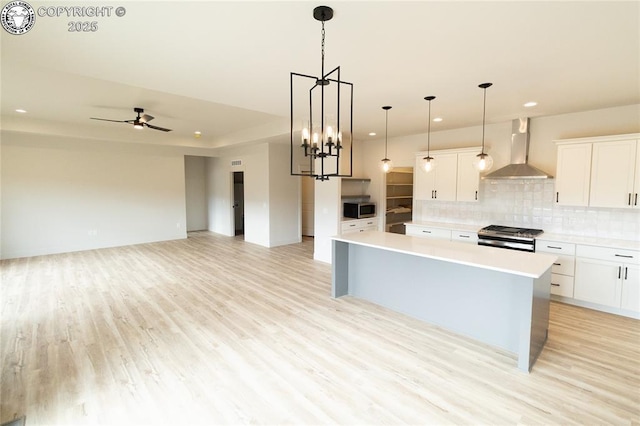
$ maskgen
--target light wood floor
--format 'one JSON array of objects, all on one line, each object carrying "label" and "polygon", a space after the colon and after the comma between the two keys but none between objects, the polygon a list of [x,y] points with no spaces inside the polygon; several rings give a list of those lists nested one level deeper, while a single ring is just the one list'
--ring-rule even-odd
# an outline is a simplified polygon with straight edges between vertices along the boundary
[{"label": "light wood floor", "polygon": [[1,261],[1,390],[0,423],[26,414],[26,425],[241,424],[615,424],[640,424],[640,321],[552,302],[549,341],[530,375],[519,371],[514,356],[354,298],[330,299],[330,266],[311,259],[312,242],[269,249],[245,243],[240,239],[199,232],[185,240],[13,260]]}]

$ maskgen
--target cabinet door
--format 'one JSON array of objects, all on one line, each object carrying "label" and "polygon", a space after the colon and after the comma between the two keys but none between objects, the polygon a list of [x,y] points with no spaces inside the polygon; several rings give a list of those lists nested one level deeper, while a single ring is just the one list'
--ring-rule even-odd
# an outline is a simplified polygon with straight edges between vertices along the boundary
[{"label": "cabinet door", "polygon": [[624,265],[622,287],[621,308],[640,312],[640,267],[633,265]]},{"label": "cabinet door", "polygon": [[565,297],[572,298],[574,294],[574,277],[570,276],[552,273],[551,276],[551,286],[550,293],[556,295]]},{"label": "cabinet door", "polygon": [[576,263],[576,269],[574,289],[574,298],[580,300],[591,302],[614,307],[620,307],[621,297],[622,267],[620,263],[600,260],[581,258],[577,258]]},{"label": "cabinet door", "polygon": [[435,172],[435,188],[434,199],[438,201],[456,201],[457,162],[457,154],[444,154],[442,155],[433,155],[437,165],[432,173]]},{"label": "cabinet door", "polygon": [[464,153],[458,154],[457,163],[457,184],[456,197],[457,201],[478,201],[479,181],[479,173],[473,166],[473,162],[478,154],[474,152],[472,153]]},{"label": "cabinet door", "polygon": [[590,200],[589,205],[595,207],[629,207],[633,206],[636,153],[636,141],[632,140],[625,141],[593,143]]},{"label": "cabinet door", "polygon": [[555,186],[556,192],[556,203],[560,205],[587,206],[589,202],[589,192],[592,144],[588,143],[586,144],[577,144],[559,145],[557,155],[557,165]]},{"label": "cabinet door", "polygon": [[433,191],[435,187],[435,174],[432,172],[427,174],[422,167],[422,160],[423,156],[420,155],[416,157],[416,161],[414,171],[414,199],[419,200],[431,200],[433,197]]}]

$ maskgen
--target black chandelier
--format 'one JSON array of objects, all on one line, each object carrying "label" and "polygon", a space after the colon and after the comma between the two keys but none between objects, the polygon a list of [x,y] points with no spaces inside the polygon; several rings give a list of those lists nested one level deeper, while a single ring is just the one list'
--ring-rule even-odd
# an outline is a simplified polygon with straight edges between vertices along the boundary
[{"label": "black chandelier", "polygon": [[[331,177],[352,177],[353,145],[352,133],[353,101],[353,84],[341,80],[339,66],[325,74],[325,34],[324,23],[333,18],[333,9],[326,6],[317,6],[313,12],[314,18],[322,23],[321,66],[320,77],[290,72],[291,142],[291,175],[315,177],[319,181],[327,180]],[[348,170],[342,170],[348,165]]]}]

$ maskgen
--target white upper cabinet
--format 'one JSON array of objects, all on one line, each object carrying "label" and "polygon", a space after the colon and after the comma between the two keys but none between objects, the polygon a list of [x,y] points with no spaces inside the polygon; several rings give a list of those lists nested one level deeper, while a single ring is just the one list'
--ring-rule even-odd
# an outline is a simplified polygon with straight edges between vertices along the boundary
[{"label": "white upper cabinet", "polygon": [[576,139],[556,141],[558,148],[556,180],[556,203],[562,205],[584,206],[618,208],[638,208],[640,202],[638,193],[640,192],[640,135],[636,134],[622,135]]},{"label": "white upper cabinet", "polygon": [[457,180],[456,201],[478,201],[479,181],[479,173],[473,165],[475,159],[478,153],[477,151],[472,151],[474,152],[458,153],[457,172]]},{"label": "white upper cabinet", "polygon": [[570,144],[568,145],[559,145],[557,155],[557,166],[555,186],[556,192],[555,202],[560,205],[587,206],[589,202],[589,193],[591,161],[591,154],[592,148],[591,144]]},{"label": "white upper cabinet", "polygon": [[593,145],[591,175],[590,206],[597,207],[631,207],[634,203],[638,189],[634,189],[634,183],[636,171],[636,157],[637,144],[636,140],[623,140],[625,141],[594,143]]},{"label": "white upper cabinet", "polygon": [[418,200],[439,201],[478,201],[479,174],[473,167],[473,160],[480,151],[480,147],[474,148],[431,151],[430,155],[434,158],[436,166],[431,172],[427,173],[422,169],[422,159],[427,156],[427,152],[420,152],[416,154],[416,161],[414,171],[414,198]]}]

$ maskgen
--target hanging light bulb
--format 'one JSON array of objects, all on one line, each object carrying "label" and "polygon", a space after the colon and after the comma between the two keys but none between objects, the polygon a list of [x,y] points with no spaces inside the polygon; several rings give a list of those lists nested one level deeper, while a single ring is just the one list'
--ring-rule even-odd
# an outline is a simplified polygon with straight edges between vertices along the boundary
[{"label": "hanging light bulb", "polygon": [[429,102],[428,123],[428,147],[427,156],[422,159],[422,169],[427,173],[431,172],[435,168],[436,164],[434,158],[430,156],[430,136],[431,118],[430,120],[431,112],[431,102],[436,96],[428,96],[423,98]]},{"label": "hanging light bulb", "polygon": [[388,137],[388,110],[392,108],[391,106],[383,106],[382,109],[385,110],[385,117],[386,115],[385,122],[385,157],[381,161],[380,167],[383,172],[387,173],[391,171],[393,167],[392,161],[388,157],[387,153]]},{"label": "hanging light bulb", "polygon": [[492,83],[481,83],[478,87],[483,89],[484,93],[483,100],[483,112],[482,135],[482,146],[481,153],[477,155],[473,165],[480,172],[485,172],[491,169],[493,165],[493,161],[492,157],[484,152],[485,127],[486,107],[486,89],[492,86]]}]

